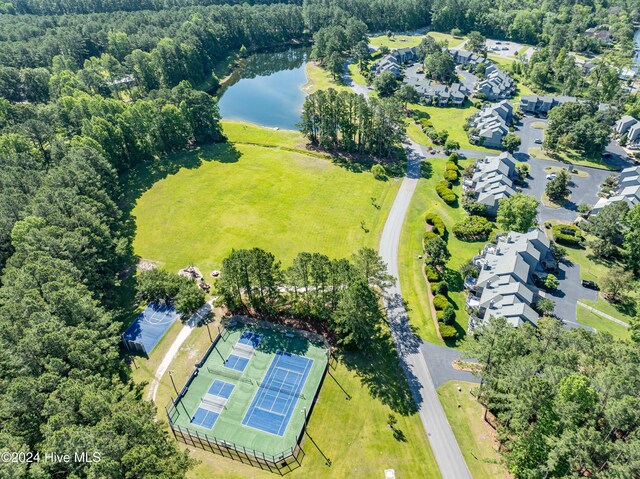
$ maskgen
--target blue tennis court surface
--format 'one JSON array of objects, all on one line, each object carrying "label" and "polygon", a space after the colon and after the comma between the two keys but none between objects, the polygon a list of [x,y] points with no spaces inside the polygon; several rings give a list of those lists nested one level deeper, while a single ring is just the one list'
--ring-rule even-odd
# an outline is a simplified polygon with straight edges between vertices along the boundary
[{"label": "blue tennis court surface", "polygon": [[231,354],[224,363],[224,367],[230,368],[240,372],[244,371],[249,361],[249,358],[244,358]]},{"label": "blue tennis court surface", "polygon": [[313,363],[312,359],[284,352],[278,351],[273,359],[265,376],[241,424],[276,435],[282,436],[285,431]]},{"label": "blue tennis court surface", "polygon": [[260,334],[252,332],[246,331],[243,332],[237,343],[246,344],[251,346],[256,349],[262,337]]},{"label": "blue tennis court surface", "polygon": [[191,421],[193,424],[209,429],[213,427],[220,414],[200,407],[199,407],[196,412]]},{"label": "blue tennis court surface", "polygon": [[129,349],[136,350],[148,354],[154,349],[164,335],[179,316],[175,309],[171,305],[152,302],[140,314],[123,334],[123,340]]},{"label": "blue tennis court surface", "polygon": [[230,395],[234,388],[234,384],[229,383],[216,379],[209,388],[208,393],[212,395],[227,399],[231,396]]}]

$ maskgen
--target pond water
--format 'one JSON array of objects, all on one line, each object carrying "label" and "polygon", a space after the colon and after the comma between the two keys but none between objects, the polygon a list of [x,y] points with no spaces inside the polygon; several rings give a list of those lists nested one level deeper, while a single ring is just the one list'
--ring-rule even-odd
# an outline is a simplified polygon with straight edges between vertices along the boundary
[{"label": "pond water", "polygon": [[301,111],[305,96],[302,88],[306,81],[305,66],[309,52],[308,48],[297,48],[275,53],[258,53],[248,58],[246,64],[235,71],[231,80],[224,89],[219,92],[220,97],[218,103],[223,119],[244,121],[264,126],[297,130],[296,124],[300,121]]}]

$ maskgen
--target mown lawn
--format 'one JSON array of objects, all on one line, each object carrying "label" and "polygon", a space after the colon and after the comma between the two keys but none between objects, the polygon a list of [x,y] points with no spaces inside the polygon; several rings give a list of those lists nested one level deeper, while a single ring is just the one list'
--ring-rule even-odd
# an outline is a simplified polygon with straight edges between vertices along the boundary
[{"label": "mown lawn", "polygon": [[593,158],[589,158],[578,152],[574,151],[549,152],[544,150],[540,147],[530,147],[528,153],[532,156],[536,158],[581,166],[585,166],[607,170],[617,170],[616,167],[605,162],[603,158],[599,157]]},{"label": "mown lawn", "polygon": [[391,39],[386,35],[382,35],[372,36],[368,38],[369,45],[379,48],[385,46],[393,50],[394,49],[404,48],[417,46],[422,42],[423,35],[402,35],[394,35]]},{"label": "mown lawn", "polygon": [[[477,388],[478,384],[462,381],[451,381],[442,385],[437,389],[439,398],[471,474],[474,479],[505,479],[510,477],[497,449],[497,442],[495,438],[495,431],[483,420],[483,408],[470,393],[473,388]],[[459,386],[462,391],[457,391]]]},{"label": "mown lawn", "polygon": [[[245,141],[262,141],[271,146],[261,146],[239,142],[209,146],[191,152],[183,153],[140,167],[129,179],[128,191],[135,199],[133,211],[136,229],[134,252],[141,257],[158,262],[171,272],[193,264],[204,272],[220,268],[222,259],[233,249],[259,247],[270,251],[286,265],[301,251],[318,251],[337,258],[346,257],[363,246],[377,247],[382,228],[399,185],[399,180],[377,181],[370,172],[353,172],[335,165],[329,160],[287,150],[301,138],[290,132],[278,132],[257,127],[245,129],[235,123],[229,131],[230,139]],[[282,139],[282,148],[276,147],[278,138]]]},{"label": "mown lawn", "polygon": [[[394,468],[398,477],[416,477],[435,479],[441,478],[419,416],[415,412],[404,376],[398,366],[396,354],[386,330],[377,348],[367,353],[350,353],[338,361],[336,369],[326,376],[307,429],[317,446],[306,437],[303,442],[303,448],[306,453],[301,467],[286,476],[293,478],[320,478],[375,477],[382,476],[384,469]],[[186,476],[190,479],[221,478],[273,478],[273,474],[190,447],[191,456],[201,462]],[[170,366],[178,389],[185,383],[196,362],[200,359],[210,344],[206,328],[199,328],[191,334]],[[165,375],[160,383],[157,402],[159,419],[166,423],[164,407],[174,393],[169,376]],[[397,420],[394,431],[387,427],[388,415],[393,413]],[[318,448],[333,462],[328,467]],[[214,336],[217,329],[217,323],[210,326]],[[179,442],[181,448],[187,447]]]},{"label": "mown lawn", "polygon": [[449,48],[454,48],[466,41],[467,37],[461,36],[462,37],[454,36],[450,35],[450,34],[432,31],[427,34],[429,36],[433,38],[438,41],[447,41]]},{"label": "mown lawn", "polygon": [[365,78],[362,74],[358,65],[354,63],[349,63],[348,68],[349,74],[352,79],[354,83],[366,86],[367,82]]},{"label": "mown lawn", "polygon": [[[593,327],[600,332],[604,331],[610,333],[614,338],[619,339],[630,340],[630,332],[628,328],[615,322],[603,317],[579,305],[577,307],[577,321],[587,326]],[[616,307],[599,297],[597,301],[582,300],[580,301],[600,311],[623,321],[629,323],[633,318],[617,310]]]},{"label": "mown lawn", "polygon": [[[463,128],[467,118],[478,111],[472,104],[468,103],[463,107],[445,107],[427,106],[416,104],[410,104],[408,108],[420,117],[428,119],[437,131],[447,130],[449,133],[449,138],[458,141],[462,149],[466,149],[493,153],[498,154],[498,150],[487,148],[480,146],[471,144],[466,133]],[[431,147],[431,143],[427,138],[426,143],[420,142]]]},{"label": "mown lawn", "polygon": [[[424,215],[428,212],[435,212],[442,218],[448,231],[448,248],[452,256],[448,264],[447,281],[453,287],[448,294],[456,310],[456,320],[460,337],[464,336],[468,322],[468,314],[465,310],[466,295],[462,289],[462,279],[458,272],[459,268],[482,248],[485,242],[466,242],[458,240],[451,232],[453,225],[463,219],[467,215],[461,206],[449,207],[436,195],[435,186],[443,177],[446,159],[428,158],[427,160],[431,166],[431,178],[420,179],[404,222],[399,252],[399,275],[403,296],[408,304],[408,312],[410,323],[422,339],[439,344],[444,344],[438,339],[430,309],[422,268],[423,260],[417,257],[422,254],[422,240],[425,230]],[[474,160],[460,160],[459,165],[462,170]],[[454,185],[454,190],[461,198],[461,185]]]},{"label": "mown lawn", "polygon": [[336,81],[328,71],[320,67],[318,63],[311,61],[306,63],[305,67],[305,71],[307,78],[307,83],[302,88],[305,93],[308,94],[312,93],[318,90],[322,90],[330,88],[333,88],[339,91],[343,90],[350,91],[348,86],[339,84]]}]

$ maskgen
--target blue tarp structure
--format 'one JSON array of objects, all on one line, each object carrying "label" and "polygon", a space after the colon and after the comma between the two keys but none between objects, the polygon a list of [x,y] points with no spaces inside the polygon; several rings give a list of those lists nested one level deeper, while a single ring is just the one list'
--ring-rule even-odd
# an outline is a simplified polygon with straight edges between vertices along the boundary
[{"label": "blue tarp structure", "polygon": [[155,347],[179,316],[175,309],[172,305],[152,302],[144,310],[134,321],[125,332],[122,337],[124,343],[128,349],[143,353],[148,355]]}]

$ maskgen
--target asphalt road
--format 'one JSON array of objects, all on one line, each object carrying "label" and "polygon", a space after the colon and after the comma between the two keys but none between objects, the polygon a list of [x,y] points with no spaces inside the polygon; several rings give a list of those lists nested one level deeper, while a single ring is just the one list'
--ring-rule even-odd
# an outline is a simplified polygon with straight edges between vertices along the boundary
[{"label": "asphalt road", "polygon": [[[466,463],[439,400],[434,382],[431,375],[422,349],[423,343],[413,332],[409,323],[399,283],[387,291],[384,300],[391,331],[398,353],[401,365],[406,375],[423,424],[443,479],[472,479]],[[425,156],[421,147],[410,141],[407,169],[407,175],[403,180],[384,227],[379,248],[380,255],[387,265],[390,274],[398,279],[398,257],[400,237],[405,216],[418,181],[420,169],[420,163]]]}]

